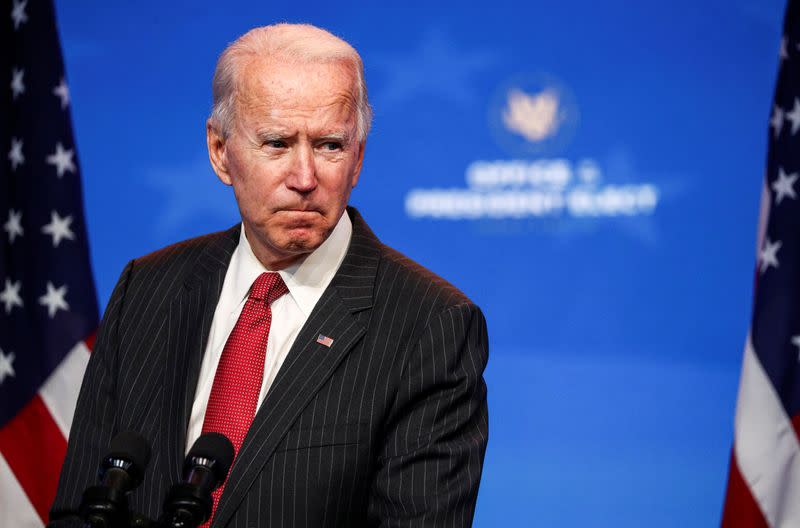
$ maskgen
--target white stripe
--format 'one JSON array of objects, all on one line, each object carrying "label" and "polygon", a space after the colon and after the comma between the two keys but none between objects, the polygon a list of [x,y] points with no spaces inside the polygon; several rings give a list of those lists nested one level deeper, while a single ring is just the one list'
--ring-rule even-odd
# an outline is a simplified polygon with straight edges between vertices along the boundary
[{"label": "white stripe", "polygon": [[751,340],[748,335],[744,356],[735,421],[735,454],[742,475],[771,527],[800,526],[800,445],[791,423],[773,386],[755,353]]},{"label": "white stripe", "polygon": [[90,351],[83,341],[80,341],[69,353],[40,388],[39,393],[54,420],[64,436],[68,438],[69,430],[71,426],[83,375],[89,360]]},{"label": "white stripe", "polygon": [[0,453],[0,527],[29,528],[40,528],[44,526],[38,514],[19,484],[10,467]]}]

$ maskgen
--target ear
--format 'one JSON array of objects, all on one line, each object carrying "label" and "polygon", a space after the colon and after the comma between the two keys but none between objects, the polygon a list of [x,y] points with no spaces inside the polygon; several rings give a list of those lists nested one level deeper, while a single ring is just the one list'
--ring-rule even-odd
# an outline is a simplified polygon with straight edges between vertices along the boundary
[{"label": "ear", "polygon": [[353,174],[351,181],[351,187],[354,188],[357,184],[362,167],[365,151],[366,139],[358,144],[358,148],[357,159]]},{"label": "ear", "polygon": [[233,184],[228,169],[226,152],[227,140],[209,119],[206,124],[207,140],[207,145],[209,154],[209,158],[214,171],[222,183],[229,186]]}]

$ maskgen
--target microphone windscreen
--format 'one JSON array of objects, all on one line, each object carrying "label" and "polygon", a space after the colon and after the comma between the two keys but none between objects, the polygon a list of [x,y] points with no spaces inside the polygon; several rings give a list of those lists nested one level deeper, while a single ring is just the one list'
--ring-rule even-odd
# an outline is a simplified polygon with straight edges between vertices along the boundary
[{"label": "microphone windscreen", "polygon": [[149,463],[151,452],[150,447],[146,440],[138,433],[131,431],[123,431],[116,435],[111,442],[109,452],[106,458],[116,458],[123,459],[133,464],[138,473],[142,473]]},{"label": "microphone windscreen", "polygon": [[202,434],[195,442],[187,455],[187,460],[193,457],[200,457],[210,459],[216,462],[212,466],[214,474],[218,481],[222,481],[226,478],[235,455],[233,446],[229,439],[221,433],[212,432]]}]

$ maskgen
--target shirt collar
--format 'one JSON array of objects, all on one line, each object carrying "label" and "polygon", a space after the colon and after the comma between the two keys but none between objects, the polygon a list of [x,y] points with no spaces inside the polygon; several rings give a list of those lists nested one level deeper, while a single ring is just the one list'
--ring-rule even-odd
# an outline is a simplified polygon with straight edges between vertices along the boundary
[{"label": "shirt collar", "polygon": [[[324,242],[314,251],[296,263],[278,272],[286,284],[290,294],[307,318],[335,274],[344,258],[349,244],[352,232],[352,224],[348,214],[344,211],[335,228]],[[233,267],[233,295],[241,302],[247,295],[252,284],[260,274],[268,270],[255,256],[245,233],[244,225],[242,222],[238,246],[235,251],[237,258],[232,259]]]}]

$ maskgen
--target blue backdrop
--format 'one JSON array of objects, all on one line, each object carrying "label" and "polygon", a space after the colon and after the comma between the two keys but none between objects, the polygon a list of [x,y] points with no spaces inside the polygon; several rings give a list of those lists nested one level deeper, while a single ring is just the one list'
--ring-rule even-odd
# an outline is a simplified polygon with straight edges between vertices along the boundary
[{"label": "blue backdrop", "polygon": [[375,119],[361,179],[352,199],[381,239],[455,283],[486,311],[491,339],[489,370],[490,437],[475,526],[710,526],[719,522],[726,478],[741,354],[749,319],[757,217],[773,85],[777,69],[783,2],[778,0],[489,2],[409,2],[390,8],[371,3],[325,2],[288,3],[195,1],[185,5],[147,0],[131,3],[56,0],[82,171],[93,263],[102,307],[126,261],[174,241],[230,226],[239,218],[231,192],[219,183],[208,165],[203,125],[210,106],[210,81],[217,55],[226,44],[251,27],[279,21],[307,21],[324,27],[350,41],[363,55]]}]

